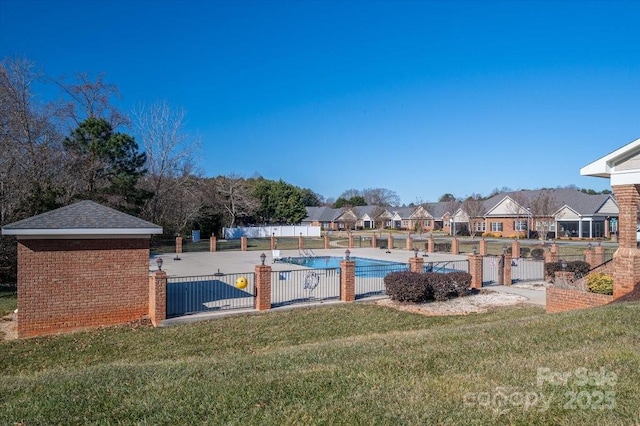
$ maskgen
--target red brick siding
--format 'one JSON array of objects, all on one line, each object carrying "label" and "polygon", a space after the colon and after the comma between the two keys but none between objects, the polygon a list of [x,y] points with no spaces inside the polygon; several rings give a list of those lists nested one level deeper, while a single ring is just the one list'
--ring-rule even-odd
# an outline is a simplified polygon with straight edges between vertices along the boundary
[{"label": "red brick siding", "polygon": [[613,301],[613,296],[587,292],[576,290],[551,287],[546,288],[546,313],[553,313],[601,306],[609,303]]},{"label": "red brick siding", "polygon": [[96,326],[119,324],[139,319],[148,313],[148,275],[149,239],[54,240],[35,240],[20,240],[18,246],[18,337],[25,337]]}]

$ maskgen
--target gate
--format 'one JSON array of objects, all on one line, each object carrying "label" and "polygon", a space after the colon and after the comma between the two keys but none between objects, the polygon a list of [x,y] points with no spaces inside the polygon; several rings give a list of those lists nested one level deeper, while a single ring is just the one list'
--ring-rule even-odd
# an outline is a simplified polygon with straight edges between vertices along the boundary
[{"label": "gate", "polygon": [[[544,280],[544,260],[529,259],[521,258],[514,258],[511,262],[511,278],[513,283],[528,281],[540,281]],[[483,259],[483,285],[494,284],[498,283],[499,267],[502,256],[485,256]]]},{"label": "gate", "polygon": [[271,277],[271,301],[272,307],[290,305],[300,303],[321,302],[331,300],[339,300],[340,296],[340,268],[330,268],[326,269],[314,269],[283,271],[273,271]]},{"label": "gate", "polygon": [[212,275],[184,277],[167,277],[167,318],[210,311],[233,309],[250,309],[255,307],[254,284],[255,273],[247,273],[227,274],[217,273]]}]

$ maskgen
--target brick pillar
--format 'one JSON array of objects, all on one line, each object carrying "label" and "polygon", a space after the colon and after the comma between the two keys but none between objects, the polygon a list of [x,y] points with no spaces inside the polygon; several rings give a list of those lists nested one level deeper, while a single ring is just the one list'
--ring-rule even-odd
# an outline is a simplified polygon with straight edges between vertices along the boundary
[{"label": "brick pillar", "polygon": [[595,258],[595,250],[592,248],[587,248],[584,252],[585,260],[590,266],[591,270],[592,269],[596,266],[597,266]]},{"label": "brick pillar", "polygon": [[424,258],[420,257],[412,257],[409,259],[410,271],[413,272],[418,273],[422,273],[424,270]]},{"label": "brick pillar", "polygon": [[520,243],[517,239],[512,242],[512,257],[515,258],[520,258]]},{"label": "brick pillar", "polygon": [[344,302],[351,302],[355,300],[355,261],[349,260],[342,260],[340,263],[341,272],[340,281],[341,279],[340,294],[340,300]]},{"label": "brick pillar", "polygon": [[270,236],[270,248],[271,250],[275,250],[276,248],[276,239],[275,234],[272,234],[271,238]]},{"label": "brick pillar", "polygon": [[377,238],[375,234],[375,232],[372,236],[371,241],[371,246],[372,248],[376,248],[377,246]]},{"label": "brick pillar", "polygon": [[605,261],[605,248],[599,245],[594,248],[594,261],[596,266],[603,264]]},{"label": "brick pillar", "polygon": [[241,239],[241,251],[247,251],[247,238],[246,236],[242,236]]},{"label": "brick pillar", "polygon": [[452,240],[451,245],[451,250],[452,254],[456,255],[459,254],[459,241],[455,236]]},{"label": "brick pillar", "polygon": [[487,243],[485,239],[483,239],[480,241],[479,248],[479,255],[484,256],[488,255],[487,254]]},{"label": "brick pillar", "polygon": [[180,254],[183,253],[182,249],[183,241],[181,236],[177,236],[175,240],[175,246],[176,254]]},{"label": "brick pillar", "polygon": [[388,237],[387,246],[388,249],[390,250],[394,248],[393,245],[393,237],[391,233],[390,233]]},{"label": "brick pillar", "polygon": [[300,235],[298,237],[298,249],[301,250],[304,248],[304,242],[303,237],[301,232]]},{"label": "brick pillar", "polygon": [[431,234],[428,240],[428,253],[434,253],[435,245],[433,237],[432,238]]},{"label": "brick pillar", "polygon": [[217,250],[217,241],[215,236],[211,236],[210,239],[210,252],[216,252]]},{"label": "brick pillar", "polygon": [[513,258],[512,255],[508,254],[505,254],[504,267],[504,275],[503,277],[505,286],[510,286],[512,283],[512,267],[511,263]]},{"label": "brick pillar", "polygon": [[413,248],[413,239],[409,236],[407,236],[406,243],[406,250],[412,250]]},{"label": "brick pillar", "polygon": [[325,234],[324,237],[324,247],[325,249],[329,249],[330,247],[330,238],[328,234]]},{"label": "brick pillar", "polygon": [[354,244],[353,245],[354,241],[353,235],[354,234],[350,233],[348,235],[348,248],[353,248]]},{"label": "brick pillar", "polygon": [[554,263],[559,261],[558,251],[557,248],[557,244],[553,243],[555,244],[552,244],[549,251],[545,251],[544,254],[544,259],[545,263]]},{"label": "brick pillar", "polygon": [[267,310],[271,309],[271,266],[267,265],[257,265],[255,268],[255,309],[259,311]]},{"label": "brick pillar", "polygon": [[469,271],[472,277],[470,288],[482,288],[483,278],[483,256],[480,254],[476,254],[468,256],[469,266]]},{"label": "brick pillar", "polygon": [[639,185],[630,184],[628,185],[616,185],[612,186],[619,208],[618,237],[619,247],[614,254],[613,259],[613,277],[614,281],[613,296],[615,300],[633,291],[637,283],[640,282],[640,251],[637,247],[636,236],[637,216],[638,206],[640,202]]},{"label": "brick pillar", "polygon": [[149,276],[149,317],[153,325],[157,327],[166,317],[166,295],[167,275],[165,271],[157,271]]}]

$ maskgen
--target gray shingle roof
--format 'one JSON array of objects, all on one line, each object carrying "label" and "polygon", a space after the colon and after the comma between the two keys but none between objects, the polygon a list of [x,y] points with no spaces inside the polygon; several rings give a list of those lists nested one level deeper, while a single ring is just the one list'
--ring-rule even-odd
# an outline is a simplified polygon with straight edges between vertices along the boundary
[{"label": "gray shingle roof", "polygon": [[125,234],[143,235],[148,234],[162,234],[162,228],[152,223],[121,212],[112,208],[91,201],[86,200],[57,209],[16,222],[6,225],[2,229],[2,233],[6,235],[54,235]]}]

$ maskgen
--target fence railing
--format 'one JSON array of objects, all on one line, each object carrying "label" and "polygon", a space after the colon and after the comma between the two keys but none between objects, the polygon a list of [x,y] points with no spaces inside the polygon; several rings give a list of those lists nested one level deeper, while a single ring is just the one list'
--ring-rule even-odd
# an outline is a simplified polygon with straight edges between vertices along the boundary
[{"label": "fence railing", "polygon": [[468,260],[452,260],[450,261],[430,262],[426,261],[424,264],[423,269],[424,272],[449,273],[450,272],[469,272],[469,264]]},{"label": "fence railing", "polygon": [[327,269],[314,269],[282,271],[273,271],[271,274],[271,306],[275,307],[301,303],[306,303],[319,302],[331,300],[338,300],[340,297],[340,268],[331,268]]},{"label": "fence railing", "polygon": [[386,294],[385,293],[384,277],[392,272],[399,272],[409,270],[409,264],[387,264],[383,265],[371,265],[355,266],[355,295],[356,299],[370,296]]},{"label": "fence railing", "polygon": [[228,309],[245,309],[254,307],[254,283],[255,273],[218,274],[202,276],[180,277],[168,277],[167,282],[167,318],[209,311]]}]

